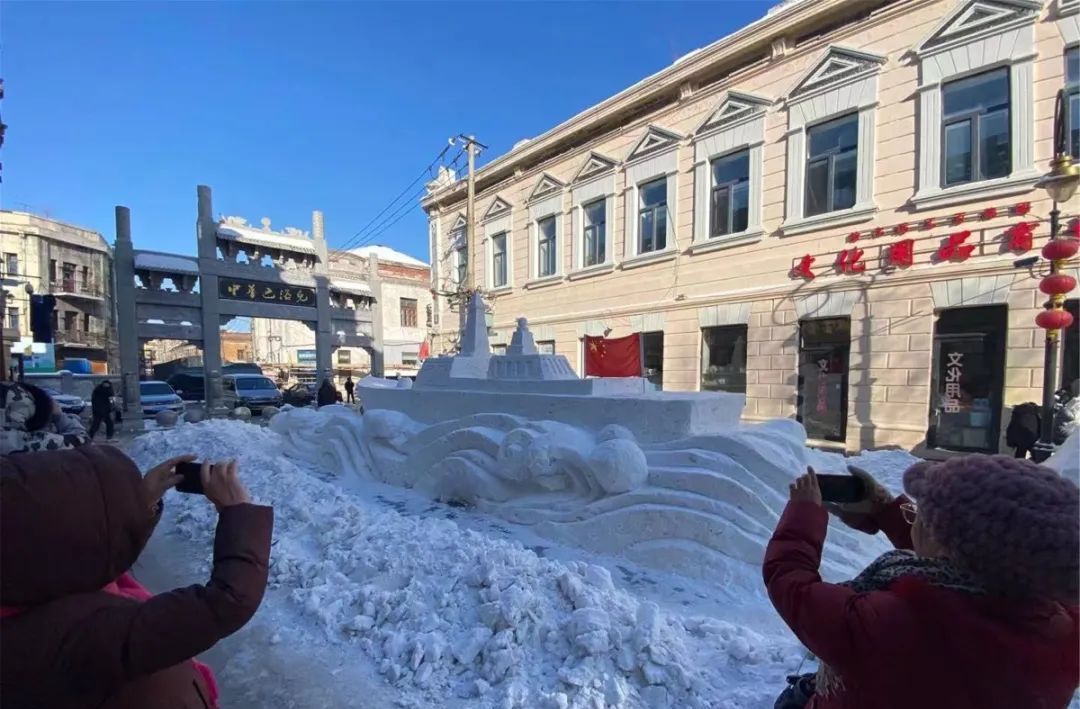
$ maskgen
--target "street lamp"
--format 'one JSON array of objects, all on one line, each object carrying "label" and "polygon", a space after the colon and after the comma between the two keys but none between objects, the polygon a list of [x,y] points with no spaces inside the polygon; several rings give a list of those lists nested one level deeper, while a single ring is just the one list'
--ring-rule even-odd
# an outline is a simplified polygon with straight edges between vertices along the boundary
[{"label": "street lamp", "polygon": [[1050,240],[1043,247],[1042,254],[1050,263],[1050,273],[1040,281],[1040,290],[1049,297],[1045,309],[1036,318],[1036,325],[1046,330],[1044,356],[1043,395],[1040,438],[1032,450],[1032,457],[1037,463],[1046,460],[1054,451],[1053,434],[1054,400],[1060,332],[1072,324],[1072,315],[1063,308],[1066,295],[1076,287],[1076,279],[1062,272],[1068,259],[1076,254],[1080,245],[1075,238],[1057,238],[1060,227],[1058,202],[1066,202],[1074,195],[1080,182],[1080,166],[1075,165],[1068,149],[1064,107],[1066,98],[1064,90],[1059,90],[1055,101],[1053,156],[1050,162],[1050,172],[1037,183],[1045,189],[1054,204],[1050,214]]}]

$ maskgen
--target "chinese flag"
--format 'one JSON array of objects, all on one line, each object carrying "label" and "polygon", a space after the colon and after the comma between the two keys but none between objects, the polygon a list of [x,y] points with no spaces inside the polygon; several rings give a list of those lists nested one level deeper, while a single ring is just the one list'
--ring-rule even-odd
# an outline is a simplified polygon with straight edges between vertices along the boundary
[{"label": "chinese flag", "polygon": [[430,357],[430,343],[426,338],[420,345],[418,356],[418,359],[422,361]]},{"label": "chinese flag", "polygon": [[625,337],[610,339],[599,337],[586,336],[584,340],[585,348],[585,375],[604,377],[640,377],[642,372],[641,364],[640,333],[636,333]]}]

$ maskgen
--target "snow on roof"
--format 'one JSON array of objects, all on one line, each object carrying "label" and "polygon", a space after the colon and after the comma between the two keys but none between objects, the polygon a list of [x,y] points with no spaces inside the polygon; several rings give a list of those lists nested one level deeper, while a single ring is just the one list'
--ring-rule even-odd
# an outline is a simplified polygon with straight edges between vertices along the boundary
[{"label": "snow on roof", "polygon": [[199,271],[197,260],[176,255],[151,252],[136,252],[133,265],[137,269],[198,275]]},{"label": "snow on roof", "polygon": [[349,252],[357,255],[366,257],[372,254],[376,255],[379,260],[401,264],[427,268],[429,264],[420,260],[398,251],[386,245],[370,245],[353,249]]},{"label": "snow on roof", "polygon": [[232,222],[222,222],[217,225],[217,234],[219,238],[273,248],[286,249],[314,254],[315,248],[313,241],[305,236],[298,230],[294,230],[295,235],[288,235],[270,231],[266,231]]},{"label": "snow on roof", "polygon": [[372,291],[369,284],[359,281],[332,279],[329,286],[331,290],[364,295],[372,296]]}]

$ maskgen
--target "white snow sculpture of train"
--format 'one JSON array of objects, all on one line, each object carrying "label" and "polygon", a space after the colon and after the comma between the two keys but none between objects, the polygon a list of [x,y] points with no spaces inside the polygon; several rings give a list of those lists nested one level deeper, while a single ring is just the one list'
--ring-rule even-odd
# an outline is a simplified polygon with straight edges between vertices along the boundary
[{"label": "white snow sculpture of train", "polygon": [[[728,577],[730,560],[758,564],[787,497],[788,482],[807,465],[804,428],[793,420],[781,419],[757,425],[739,425],[744,396],[726,393],[671,393],[654,391],[642,378],[578,379],[563,356],[538,354],[525,320],[521,318],[505,355],[490,355],[482,300],[475,294],[469,304],[461,354],[426,360],[413,386],[369,377],[359,382],[365,416],[340,406],[282,411],[269,426],[284,437],[287,453],[339,474],[358,474],[391,484],[413,488],[443,501],[464,501],[489,514],[531,527],[544,536],[602,553],[621,555],[642,564],[718,580]],[[849,578],[886,546],[834,523],[823,567],[826,577]]]}]

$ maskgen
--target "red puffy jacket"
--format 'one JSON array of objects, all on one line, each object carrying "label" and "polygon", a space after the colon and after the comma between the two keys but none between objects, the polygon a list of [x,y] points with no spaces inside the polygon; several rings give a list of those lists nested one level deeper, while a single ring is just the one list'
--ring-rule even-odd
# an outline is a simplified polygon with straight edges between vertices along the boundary
[{"label": "red puffy jacket", "polygon": [[[821,506],[806,502],[790,502],[768,546],[762,572],[772,604],[802,643],[841,676],[845,687],[827,697],[814,697],[808,709],[1061,709],[1066,707],[1077,688],[1080,675],[1080,638],[1077,608],[1048,602],[1021,603],[933,587],[916,577],[900,577],[885,590],[863,593],[822,581],[818,571],[829,515]],[[910,528],[899,511],[901,497],[881,513],[877,522],[897,548],[911,548]]]}]

